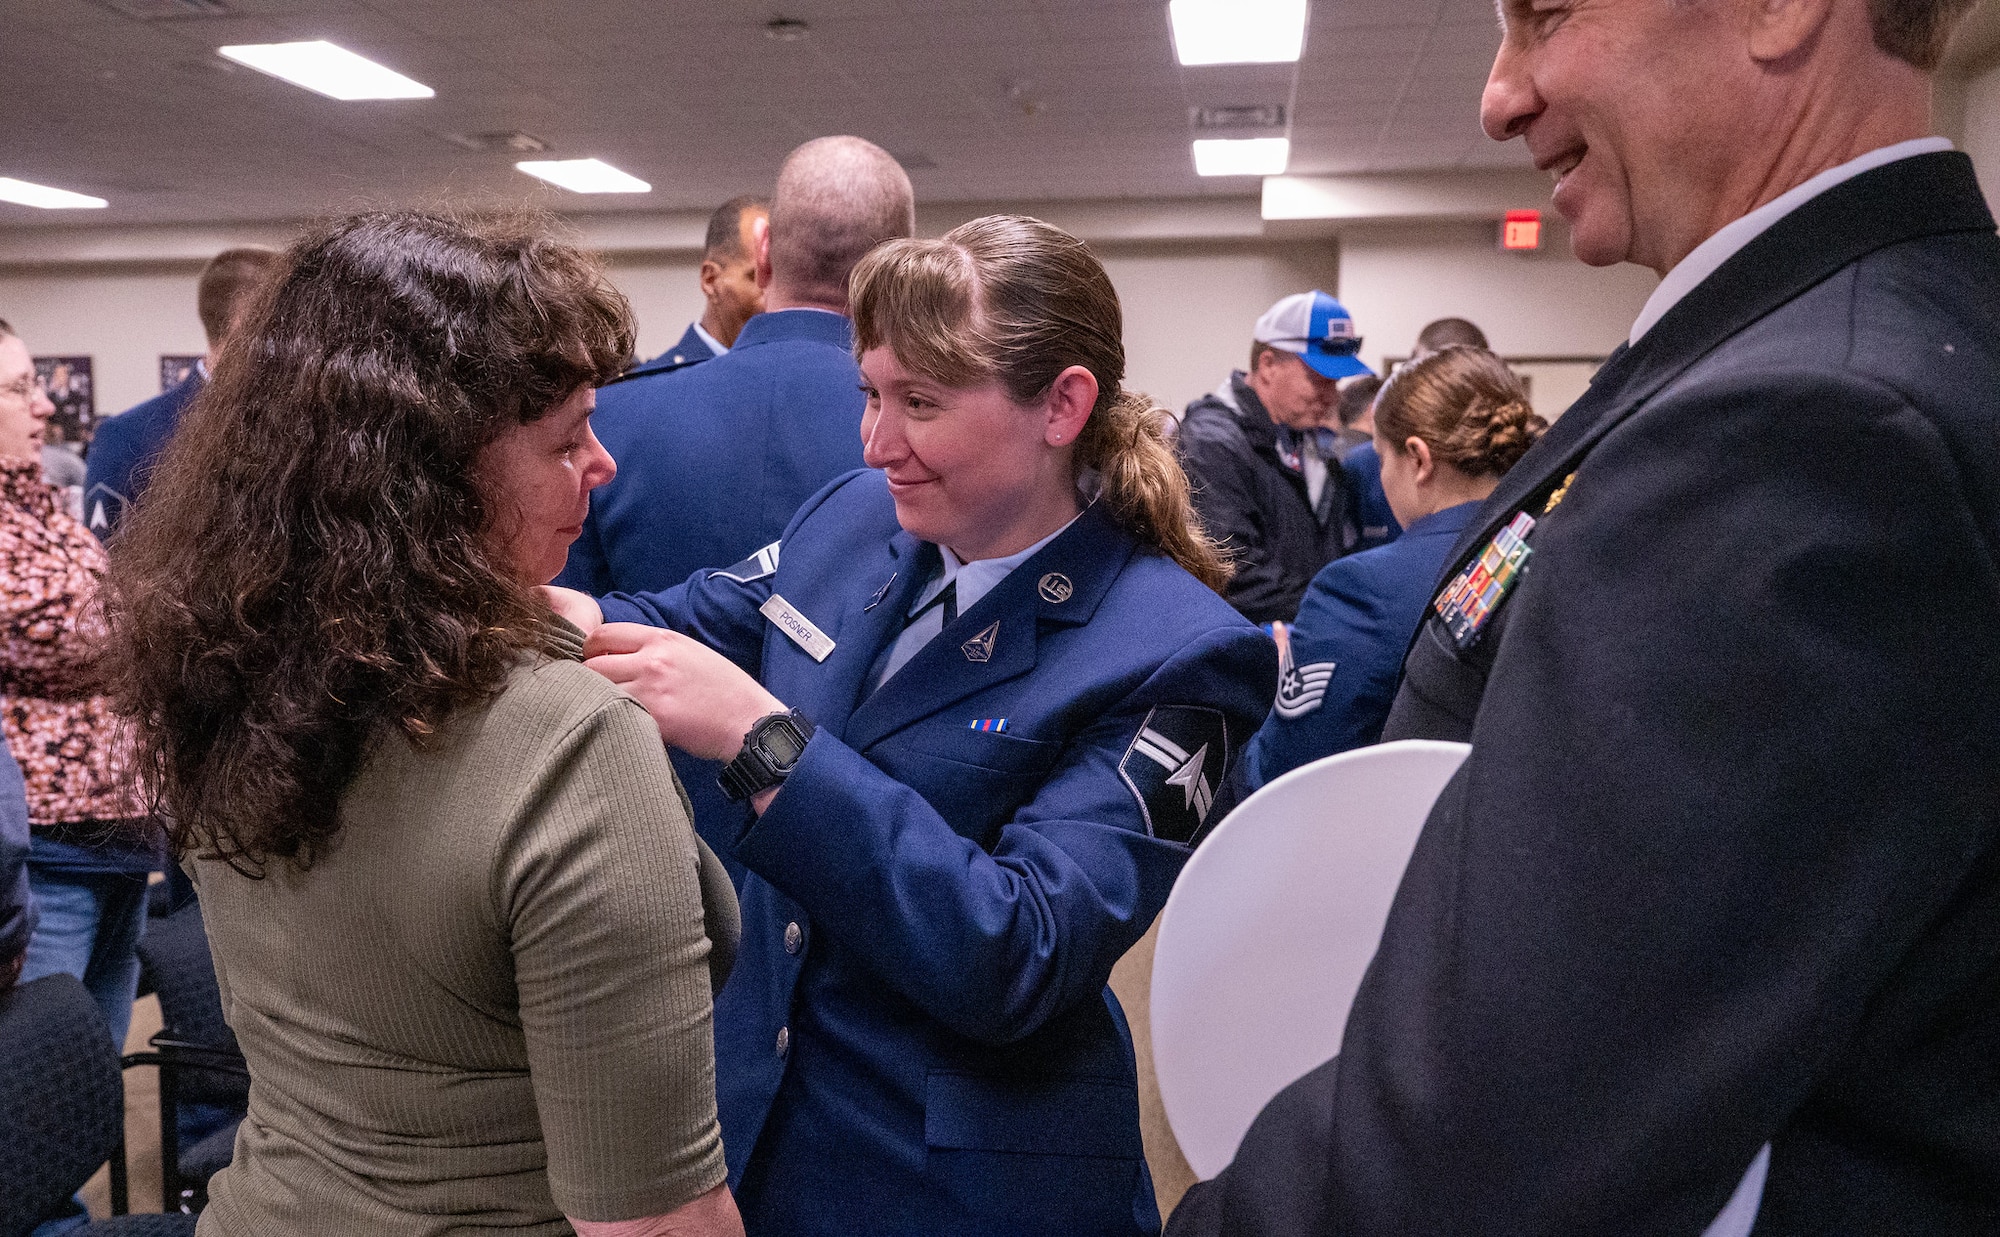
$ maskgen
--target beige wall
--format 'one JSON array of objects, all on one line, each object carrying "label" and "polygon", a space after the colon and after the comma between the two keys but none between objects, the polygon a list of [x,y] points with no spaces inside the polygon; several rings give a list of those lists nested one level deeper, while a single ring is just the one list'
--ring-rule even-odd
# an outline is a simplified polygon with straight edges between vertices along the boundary
[{"label": "beige wall", "polygon": [[[1497,253],[1490,223],[1349,227],[1340,239],[1103,242],[1098,247],[1124,304],[1130,385],[1177,409],[1244,364],[1253,322],[1276,298],[1316,286],[1335,292],[1356,312],[1370,363],[1407,352],[1418,328],[1431,318],[1456,313],[1481,323],[1501,350],[1512,354],[1603,354],[1621,338],[1653,283],[1650,274],[1629,267],[1597,272],[1574,261],[1559,234],[1542,253],[1526,256]],[[93,355],[100,413],[121,410],[157,392],[157,357],[163,353],[201,352],[203,343],[194,308],[195,263],[185,262],[0,271],[0,317],[11,320],[36,353]],[[669,347],[701,309],[694,256],[677,254],[616,256],[610,264],[614,280],[632,300],[640,323],[639,353],[649,357]]]},{"label": "beige wall", "polygon": [[1973,159],[1984,192],[1989,202],[2000,203],[2000,65],[1966,81],[1963,88],[1962,135],[1961,146]]},{"label": "beige wall", "polygon": [[1541,250],[1516,254],[1498,250],[1495,223],[1378,225],[1349,227],[1342,235],[1340,295],[1364,339],[1362,358],[1379,369],[1385,357],[1407,357],[1421,328],[1436,318],[1454,316],[1470,319],[1484,329],[1496,351],[1509,356],[1604,356],[1623,340],[1658,280],[1651,272],[1632,265],[1591,269],[1570,254],[1567,232],[1555,225],[1546,228]]},{"label": "beige wall", "polygon": [[1319,287],[1335,292],[1342,271],[1337,248],[1331,240],[1309,242],[1216,242],[1192,245],[1100,246],[1100,255],[1120,295],[1125,322],[1128,384],[1176,411],[1246,364],[1255,321],[1271,304],[1287,294]]},{"label": "beige wall", "polygon": [[[1278,296],[1317,285],[1333,289],[1339,273],[1332,242],[1220,242],[1105,246],[1104,260],[1121,294],[1126,313],[1130,384],[1177,408],[1214,385],[1233,367],[1242,366],[1254,319]],[[194,307],[195,265],[0,273],[0,317],[11,321],[36,353],[93,355],[100,414],[120,410],[157,393],[157,357],[163,353],[201,352],[204,346]],[[640,325],[639,354],[648,358],[670,347],[703,307],[697,281],[698,262],[692,255],[620,256],[611,262],[612,278],[632,301]]]},{"label": "beige wall", "polygon": [[195,307],[195,282],[199,267],[138,267],[21,273],[0,271],[0,318],[8,321],[37,355],[92,355],[98,414],[108,415],[158,393],[158,357],[162,354],[200,354],[207,348]]}]

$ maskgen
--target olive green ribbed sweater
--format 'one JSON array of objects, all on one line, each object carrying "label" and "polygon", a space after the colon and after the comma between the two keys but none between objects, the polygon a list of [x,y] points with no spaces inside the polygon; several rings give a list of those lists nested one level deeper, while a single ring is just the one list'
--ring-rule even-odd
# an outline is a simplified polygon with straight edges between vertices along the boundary
[{"label": "olive green ribbed sweater", "polygon": [[495,701],[454,719],[424,752],[394,733],[380,738],[341,803],[341,828],[331,853],[303,874],[278,865],[260,882],[209,860],[193,863],[227,1013],[252,1070],[251,1101],[231,1166],[213,1180],[201,1237],[570,1232],[563,1216],[617,1220],[666,1212],[721,1182],[724,1170],[715,1106],[708,954],[691,823],[653,722],[641,706],[575,661],[538,662],[518,668]]}]

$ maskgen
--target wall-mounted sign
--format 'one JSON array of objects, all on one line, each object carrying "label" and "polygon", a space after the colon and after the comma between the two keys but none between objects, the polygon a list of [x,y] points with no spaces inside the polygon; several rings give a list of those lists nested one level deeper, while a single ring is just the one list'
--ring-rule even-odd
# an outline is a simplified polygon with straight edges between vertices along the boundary
[{"label": "wall-mounted sign", "polygon": [[1529,251],[1539,249],[1542,227],[1541,212],[1537,210],[1511,210],[1506,212],[1501,225],[1500,243],[1503,250]]},{"label": "wall-mounted sign", "polygon": [[33,363],[37,381],[56,409],[46,425],[45,442],[87,444],[94,429],[95,415],[92,357],[87,356],[34,357]]},{"label": "wall-mounted sign", "polygon": [[197,364],[204,359],[200,354],[188,355],[164,354],[159,357],[159,369],[160,389],[162,393],[179,386],[194,374]]}]

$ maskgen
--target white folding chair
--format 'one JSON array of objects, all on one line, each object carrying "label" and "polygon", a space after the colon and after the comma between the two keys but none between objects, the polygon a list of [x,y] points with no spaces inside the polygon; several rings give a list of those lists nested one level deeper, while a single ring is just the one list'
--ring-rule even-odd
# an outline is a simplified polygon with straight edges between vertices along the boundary
[{"label": "white folding chair", "polygon": [[1293,770],[1250,796],[1204,840],[1184,869],[1162,913],[1151,987],[1151,1031],[1159,1085],[1168,1121],[1193,1171],[1208,1180],[1225,1168],[1256,1115],[1278,1091],[1337,1055],[1350,1005],[1374,953],[1416,838],[1437,796],[1471,749],[1462,743],[1403,741],[1342,753]]}]

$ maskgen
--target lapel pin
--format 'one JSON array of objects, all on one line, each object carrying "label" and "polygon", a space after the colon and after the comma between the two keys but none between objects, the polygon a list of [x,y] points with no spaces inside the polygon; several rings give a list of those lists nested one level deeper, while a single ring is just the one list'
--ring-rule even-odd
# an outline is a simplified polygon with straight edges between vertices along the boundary
[{"label": "lapel pin", "polygon": [[899,572],[892,571],[891,575],[863,608],[864,612],[872,610],[884,600],[895,581]]},{"label": "lapel pin", "polygon": [[1072,583],[1067,576],[1060,573],[1052,572],[1042,576],[1038,583],[1038,590],[1041,596],[1050,603],[1059,604],[1065,602],[1073,595],[1074,589]]},{"label": "lapel pin", "polygon": [[969,661],[976,663],[985,663],[989,661],[995,649],[1000,624],[997,620],[961,645],[962,652]]}]

